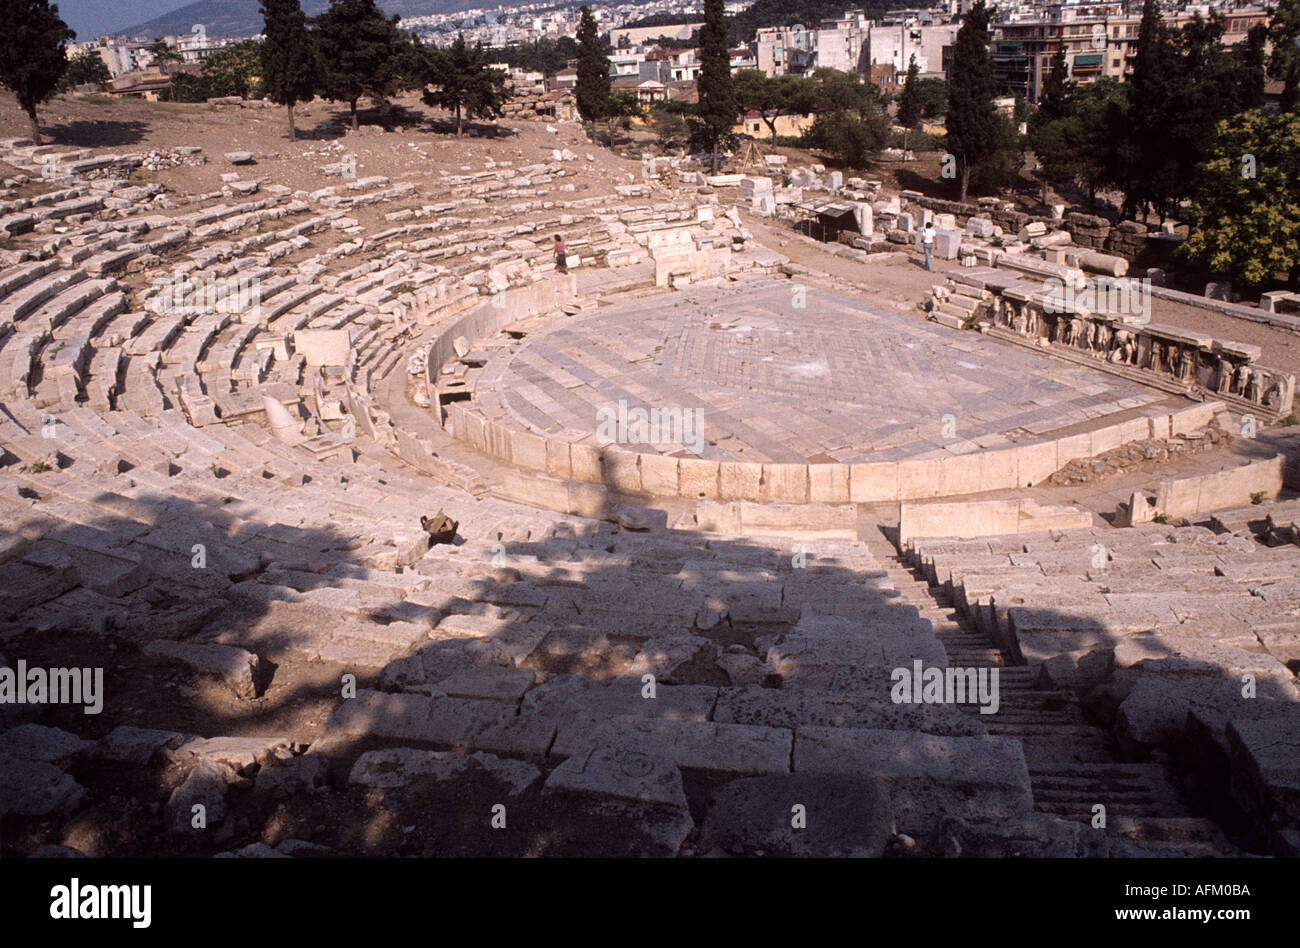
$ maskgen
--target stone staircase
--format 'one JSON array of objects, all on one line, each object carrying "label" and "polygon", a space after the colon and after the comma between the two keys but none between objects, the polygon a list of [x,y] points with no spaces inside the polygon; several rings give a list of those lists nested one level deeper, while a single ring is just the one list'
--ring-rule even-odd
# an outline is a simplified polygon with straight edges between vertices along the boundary
[{"label": "stone staircase", "polygon": [[992,295],[986,290],[948,279],[944,284],[933,286],[932,297],[928,318],[952,329],[964,329],[970,327],[971,321],[988,312]]},{"label": "stone staircase", "polygon": [[997,713],[983,716],[970,706],[962,709],[981,718],[989,734],[1013,738],[1023,746],[1037,812],[1091,826],[1095,805],[1103,804],[1110,832],[1142,847],[1148,855],[1217,856],[1237,851],[1212,820],[1190,814],[1175,776],[1165,764],[1124,762],[1111,735],[1086,718],[1076,694],[1064,688],[1041,685],[1041,669],[1010,664],[989,635],[955,607],[951,591],[942,586],[931,586],[922,572],[884,540],[869,545],[888,564],[887,574],[903,600],[917,605],[921,615],[931,622],[954,667],[998,667],[1001,699]]}]

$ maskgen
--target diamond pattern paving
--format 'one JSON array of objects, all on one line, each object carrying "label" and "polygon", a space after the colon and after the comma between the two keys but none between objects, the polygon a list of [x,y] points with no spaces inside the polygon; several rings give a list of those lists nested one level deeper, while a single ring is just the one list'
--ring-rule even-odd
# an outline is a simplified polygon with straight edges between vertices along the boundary
[{"label": "diamond pattern paving", "polygon": [[[1044,432],[1165,399],[1165,394],[1084,366],[1072,366],[969,333],[960,333],[856,299],[808,287],[800,307],[795,283],[772,282],[677,294],[613,307],[533,333],[500,375],[499,388],[508,414],[517,425],[554,436],[562,430],[590,432],[583,440],[594,443],[601,409],[616,410],[618,403],[658,410],[698,409],[707,443],[703,458],[765,462],[851,462],[920,456],[964,442],[970,450],[1002,443],[1029,432]],[[663,453],[683,453],[678,445],[653,445]]]}]

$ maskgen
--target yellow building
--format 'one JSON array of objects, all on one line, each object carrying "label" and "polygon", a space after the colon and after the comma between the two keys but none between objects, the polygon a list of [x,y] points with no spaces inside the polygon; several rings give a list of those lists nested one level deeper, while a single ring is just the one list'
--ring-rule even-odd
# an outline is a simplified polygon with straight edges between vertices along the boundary
[{"label": "yellow building", "polygon": [[[813,124],[814,115],[783,115],[775,117],[776,135],[793,137],[802,135]],[[742,121],[733,127],[733,132],[737,134],[747,134],[757,138],[770,138],[773,130],[757,111],[750,111],[743,117]]]}]

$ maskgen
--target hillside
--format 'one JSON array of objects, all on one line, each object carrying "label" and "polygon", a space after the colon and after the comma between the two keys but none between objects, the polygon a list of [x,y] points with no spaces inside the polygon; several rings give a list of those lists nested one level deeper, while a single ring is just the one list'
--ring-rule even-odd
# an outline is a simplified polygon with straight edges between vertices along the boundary
[{"label": "hillside", "polygon": [[[202,24],[211,37],[247,36],[259,33],[263,26],[258,0],[197,0],[179,9],[117,31],[129,35],[165,35],[189,33],[195,24]],[[405,18],[471,9],[481,6],[480,0],[380,0],[379,5],[387,14],[396,14]],[[310,17],[323,12],[328,6],[328,0],[302,0],[302,8]]]}]

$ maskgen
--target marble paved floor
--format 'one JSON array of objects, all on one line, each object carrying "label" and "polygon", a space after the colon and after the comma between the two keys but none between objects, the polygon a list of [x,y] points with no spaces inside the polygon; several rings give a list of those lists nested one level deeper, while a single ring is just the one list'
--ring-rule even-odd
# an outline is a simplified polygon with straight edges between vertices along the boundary
[{"label": "marble paved floor", "polygon": [[[874,305],[871,301],[777,280],[717,289],[702,289],[608,307],[534,332],[500,372],[498,388],[512,421],[530,430],[593,443],[602,411],[615,412],[619,403],[663,411],[695,409],[707,443],[701,456],[716,460],[812,463],[894,460],[944,449],[959,453],[1040,436],[1054,430],[1167,399],[1165,394],[1085,366],[1075,366]],[[664,453],[690,456],[665,438],[651,447]]]}]

